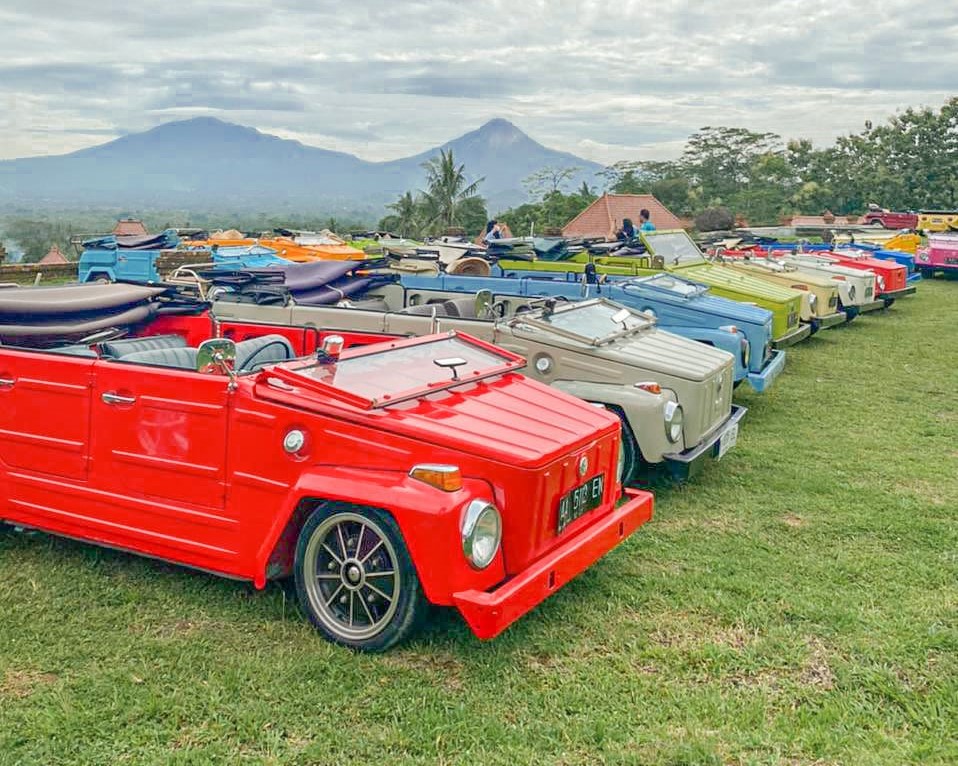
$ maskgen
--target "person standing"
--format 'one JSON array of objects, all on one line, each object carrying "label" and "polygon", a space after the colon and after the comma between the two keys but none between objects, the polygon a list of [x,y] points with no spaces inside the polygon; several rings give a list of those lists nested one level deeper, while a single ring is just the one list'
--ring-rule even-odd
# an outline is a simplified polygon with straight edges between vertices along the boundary
[{"label": "person standing", "polygon": [[640,210],[640,231],[647,232],[655,231],[657,229],[650,219],[650,211],[644,208]]}]

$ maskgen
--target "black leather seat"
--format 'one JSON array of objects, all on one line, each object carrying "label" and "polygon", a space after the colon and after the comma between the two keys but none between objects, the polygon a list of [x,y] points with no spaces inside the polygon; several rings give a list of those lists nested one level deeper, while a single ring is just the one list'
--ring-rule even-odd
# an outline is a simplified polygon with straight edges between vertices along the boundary
[{"label": "black leather seat", "polygon": [[178,335],[171,334],[139,338],[133,338],[103,342],[98,345],[104,357],[120,358],[135,353],[160,349],[187,347],[185,339]]},{"label": "black leather seat", "polygon": [[121,361],[126,362],[156,366],[195,370],[197,365],[197,349],[188,347],[171,347],[140,351],[127,354],[121,357]]},{"label": "black leather seat", "polygon": [[234,367],[237,373],[241,373],[254,371],[267,364],[289,360],[295,358],[295,352],[287,339],[280,334],[274,334],[246,340],[236,343],[236,357]]}]

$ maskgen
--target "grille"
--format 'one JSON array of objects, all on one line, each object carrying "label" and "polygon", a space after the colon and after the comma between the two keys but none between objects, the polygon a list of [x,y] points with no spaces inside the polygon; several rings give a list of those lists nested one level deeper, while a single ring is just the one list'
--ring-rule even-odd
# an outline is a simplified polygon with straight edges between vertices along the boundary
[{"label": "grille", "polygon": [[873,288],[871,287],[867,287],[865,291],[865,295],[867,299],[868,298],[872,297],[873,293]]},{"label": "grille", "polygon": [[787,323],[789,327],[797,325],[798,321],[798,312],[791,312],[788,314]]},{"label": "grille", "polygon": [[827,303],[830,308],[836,308],[838,304],[838,295],[832,295]]}]

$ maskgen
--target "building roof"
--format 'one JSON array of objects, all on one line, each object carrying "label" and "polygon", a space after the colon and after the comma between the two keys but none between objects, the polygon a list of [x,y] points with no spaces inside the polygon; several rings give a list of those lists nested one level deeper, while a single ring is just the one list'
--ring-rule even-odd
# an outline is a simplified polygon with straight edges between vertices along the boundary
[{"label": "building roof", "polygon": [[56,244],[54,244],[49,251],[39,262],[39,264],[47,265],[58,264],[65,264],[70,262],[68,260]]},{"label": "building roof", "polygon": [[120,219],[117,223],[112,233],[117,236],[147,236],[148,232],[144,224],[138,219],[129,218],[127,219]]},{"label": "building roof", "polygon": [[649,209],[650,219],[657,229],[675,229],[682,228],[682,221],[652,195],[644,194],[604,194],[564,226],[562,232],[565,237],[608,237],[620,227],[624,218],[629,218],[638,226],[640,209]]}]

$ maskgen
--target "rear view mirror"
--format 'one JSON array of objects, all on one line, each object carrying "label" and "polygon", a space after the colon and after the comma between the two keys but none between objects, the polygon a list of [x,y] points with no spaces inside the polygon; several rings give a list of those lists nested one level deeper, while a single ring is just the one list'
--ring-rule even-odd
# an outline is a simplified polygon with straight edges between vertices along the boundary
[{"label": "rear view mirror", "polygon": [[477,292],[475,300],[475,314],[478,319],[488,319],[493,318],[493,296],[491,290],[484,289]]},{"label": "rear view mirror", "polygon": [[197,354],[197,371],[204,373],[228,373],[232,379],[236,355],[236,347],[234,342],[227,338],[213,338],[200,343]]}]

